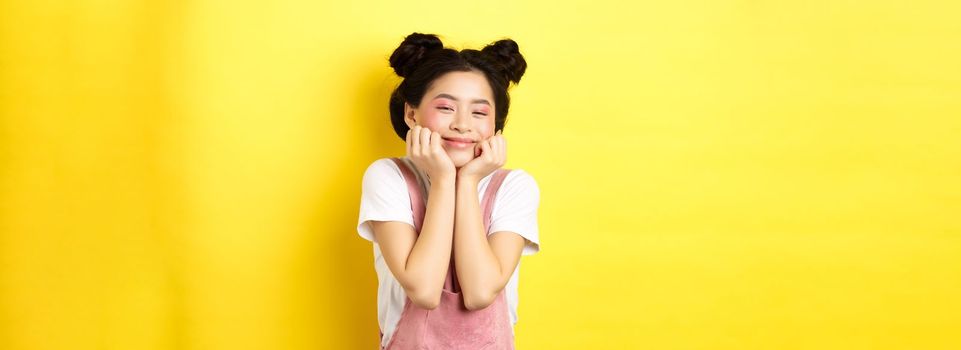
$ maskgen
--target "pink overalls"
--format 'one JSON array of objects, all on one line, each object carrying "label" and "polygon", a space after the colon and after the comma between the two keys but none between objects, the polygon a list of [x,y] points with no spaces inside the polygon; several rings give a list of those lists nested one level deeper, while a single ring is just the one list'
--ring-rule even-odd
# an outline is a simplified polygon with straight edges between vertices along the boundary
[{"label": "pink overalls", "polygon": [[[456,276],[453,254],[439,304],[433,311],[418,307],[407,298],[399,321],[390,341],[383,350],[434,349],[514,349],[513,331],[510,322],[505,294],[503,290],[498,294],[493,303],[483,309],[471,311],[464,306]],[[411,169],[399,158],[391,158],[399,166],[407,183],[410,196],[416,233],[420,233],[426,209],[421,190]],[[498,190],[510,169],[497,169],[488,185],[482,200],[482,207],[485,232],[489,230],[493,204]]]}]

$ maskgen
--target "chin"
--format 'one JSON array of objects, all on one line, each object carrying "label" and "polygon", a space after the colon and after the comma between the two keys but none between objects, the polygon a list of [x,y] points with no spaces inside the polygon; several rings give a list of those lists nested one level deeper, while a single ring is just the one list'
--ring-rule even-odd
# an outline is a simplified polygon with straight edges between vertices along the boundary
[{"label": "chin", "polygon": [[474,158],[469,155],[462,152],[453,153],[449,152],[448,154],[456,168],[459,168],[465,165]]}]

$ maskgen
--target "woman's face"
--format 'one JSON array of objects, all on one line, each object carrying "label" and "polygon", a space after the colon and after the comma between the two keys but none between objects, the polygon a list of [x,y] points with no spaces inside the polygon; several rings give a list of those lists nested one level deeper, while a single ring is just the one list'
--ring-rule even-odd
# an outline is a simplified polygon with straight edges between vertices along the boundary
[{"label": "woman's face", "polygon": [[419,107],[413,108],[409,105],[405,106],[405,122],[410,127],[418,124],[440,134],[444,140],[442,145],[453,162],[455,167],[459,168],[475,158],[475,148],[477,142],[491,137],[495,133],[494,102],[492,90],[484,75],[475,71],[462,72],[458,71],[445,74],[434,80],[420,102]]}]

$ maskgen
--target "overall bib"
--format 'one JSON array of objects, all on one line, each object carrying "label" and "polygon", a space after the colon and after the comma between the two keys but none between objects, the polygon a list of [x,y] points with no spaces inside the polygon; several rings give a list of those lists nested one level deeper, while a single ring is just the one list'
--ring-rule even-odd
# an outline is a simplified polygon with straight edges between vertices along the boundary
[{"label": "overall bib", "polygon": [[[419,307],[406,298],[403,311],[390,341],[383,350],[434,349],[514,349],[513,331],[510,323],[508,306],[504,289],[497,295],[493,303],[483,309],[471,311],[465,308],[456,275],[452,250],[449,269],[444,285],[439,305],[433,311]],[[412,170],[400,158],[391,158],[400,168],[408,186],[413,214],[415,232],[420,233],[426,209],[423,195]],[[498,190],[510,169],[497,169],[492,177],[486,189],[481,204],[485,233],[489,230],[493,204]]]}]

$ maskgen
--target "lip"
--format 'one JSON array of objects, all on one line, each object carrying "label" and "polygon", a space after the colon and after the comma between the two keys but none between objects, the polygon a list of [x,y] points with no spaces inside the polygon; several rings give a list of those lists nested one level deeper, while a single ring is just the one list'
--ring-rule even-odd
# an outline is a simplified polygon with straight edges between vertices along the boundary
[{"label": "lip", "polygon": [[459,148],[464,148],[473,147],[475,141],[470,139],[465,138],[449,137],[442,137],[444,143],[452,147]]}]

